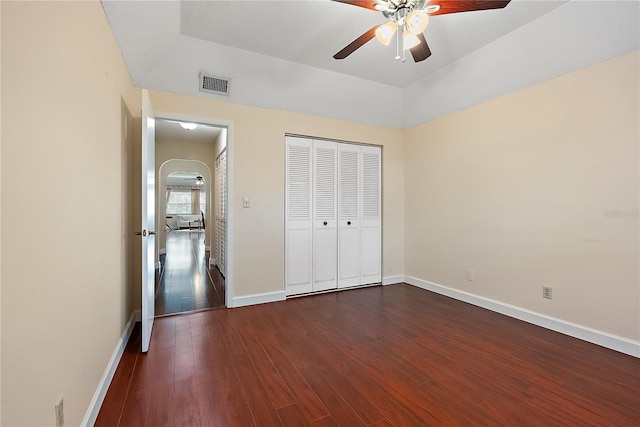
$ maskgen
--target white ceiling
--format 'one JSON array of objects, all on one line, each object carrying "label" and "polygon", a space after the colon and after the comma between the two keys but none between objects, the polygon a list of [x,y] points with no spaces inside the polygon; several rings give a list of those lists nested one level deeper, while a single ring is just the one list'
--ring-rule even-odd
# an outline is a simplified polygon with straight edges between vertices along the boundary
[{"label": "white ceiling", "polygon": [[201,176],[197,172],[185,171],[171,173],[166,179],[166,186],[177,187],[199,188],[206,189],[206,185],[198,186],[195,184],[197,176]]},{"label": "white ceiling", "polygon": [[192,130],[186,130],[181,126],[179,121],[160,118],[156,120],[156,139],[160,140],[211,144],[215,143],[222,129],[220,128],[204,124],[197,124],[196,128]]},{"label": "white ceiling", "polygon": [[182,2],[180,10],[180,30],[183,35],[345,74],[402,88],[419,80],[430,73],[481,47],[566,2],[562,1],[528,2],[514,1],[502,10],[480,11],[436,16],[431,18],[425,34],[432,56],[425,61],[414,63],[409,53],[407,63],[403,64],[395,60],[395,42],[386,47],[373,39],[344,60],[334,60],[333,55],[364,32],[387,21],[382,13],[342,3],[317,1],[246,1]]},{"label": "white ceiling", "polygon": [[[133,80],[140,87],[226,100],[238,103],[298,112],[385,126],[405,128],[604,60],[638,49],[640,40],[640,3],[636,1],[589,1],[514,0],[504,9],[432,16],[425,33],[432,55],[421,63],[394,61],[394,46],[383,47],[374,39],[344,60],[333,60],[333,55],[368,29],[386,21],[381,13],[329,0],[253,1],[125,1],[103,0],[103,6]],[[200,93],[198,89],[198,74],[202,71],[231,79],[230,97]]]}]

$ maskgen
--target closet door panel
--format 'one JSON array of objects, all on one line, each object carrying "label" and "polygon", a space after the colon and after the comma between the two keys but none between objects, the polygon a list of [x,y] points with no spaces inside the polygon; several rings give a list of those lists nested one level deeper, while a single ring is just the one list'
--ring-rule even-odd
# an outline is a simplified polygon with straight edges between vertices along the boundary
[{"label": "closet door panel", "polygon": [[287,249],[287,284],[290,289],[301,288],[302,292],[310,292],[311,272],[311,248],[309,243],[311,242],[311,230],[307,227],[302,227],[298,229],[294,226],[289,228],[288,232]]},{"label": "closet door panel", "polygon": [[286,137],[286,162],[285,215],[286,219],[285,286],[287,295],[312,292],[312,184],[312,151],[313,145],[310,139]]},{"label": "closet door panel", "polygon": [[319,291],[337,288],[337,258],[336,254],[337,242],[337,212],[336,199],[337,181],[336,177],[337,167],[337,143],[313,140],[313,276],[313,291]]},{"label": "closet door panel", "polygon": [[381,283],[381,147],[366,147],[362,146],[361,151],[362,172],[361,177],[362,182],[361,199],[361,238],[360,242],[361,264],[361,284]]},{"label": "closet door panel", "polygon": [[381,264],[380,260],[381,248],[380,229],[377,227],[363,226],[361,229],[361,254],[362,260],[361,265],[362,273],[361,284],[369,284],[381,282]]},{"label": "closet door panel", "polygon": [[360,223],[359,216],[360,206],[359,200],[360,186],[360,146],[348,144],[338,144],[338,288],[360,285]]}]

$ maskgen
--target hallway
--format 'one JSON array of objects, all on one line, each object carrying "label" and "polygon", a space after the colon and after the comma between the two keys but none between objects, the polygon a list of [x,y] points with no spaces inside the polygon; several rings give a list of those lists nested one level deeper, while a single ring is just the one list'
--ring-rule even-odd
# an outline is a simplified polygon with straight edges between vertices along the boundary
[{"label": "hallway", "polygon": [[197,230],[176,230],[167,234],[166,253],[156,294],[155,305],[155,315],[158,316],[221,307],[225,307],[224,279],[215,266],[208,267],[209,252],[205,250],[204,239],[204,232]]}]

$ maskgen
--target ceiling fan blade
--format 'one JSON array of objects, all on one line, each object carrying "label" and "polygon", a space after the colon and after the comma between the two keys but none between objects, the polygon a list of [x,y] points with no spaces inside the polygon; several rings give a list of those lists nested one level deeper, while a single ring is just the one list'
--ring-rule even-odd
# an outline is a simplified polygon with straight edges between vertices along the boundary
[{"label": "ceiling fan blade", "polygon": [[420,43],[414,47],[410,49],[413,58],[415,62],[420,62],[428,58],[432,54],[423,33],[421,33],[417,36],[420,41]]},{"label": "ceiling fan blade", "polygon": [[374,6],[377,2],[376,1],[358,0],[353,1],[347,0],[332,0],[334,1],[361,7],[372,10],[376,10],[377,11]]},{"label": "ceiling fan blade", "polygon": [[375,31],[379,26],[374,26],[369,30],[356,39],[340,51],[334,55],[334,59],[344,59],[373,38],[375,37]]},{"label": "ceiling fan blade", "polygon": [[430,0],[427,5],[439,5],[440,9],[438,11],[428,14],[431,15],[438,15],[463,12],[504,8],[511,0]]}]

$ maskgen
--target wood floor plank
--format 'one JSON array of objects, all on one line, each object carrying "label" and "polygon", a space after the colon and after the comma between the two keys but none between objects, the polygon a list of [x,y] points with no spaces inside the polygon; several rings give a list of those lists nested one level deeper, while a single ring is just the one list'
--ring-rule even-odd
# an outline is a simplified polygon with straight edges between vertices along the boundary
[{"label": "wood floor plank", "polygon": [[278,413],[285,427],[294,427],[309,426],[310,423],[305,416],[297,403],[278,409]]},{"label": "wood floor plank", "polygon": [[[279,341],[287,346],[287,353],[296,361],[296,365],[303,373],[305,369],[320,369],[324,378],[328,380],[359,417],[367,424],[380,420],[383,416],[367,398],[348,382],[347,377],[351,367],[346,363],[347,357],[341,356],[339,351],[333,348],[330,339],[316,332],[310,340],[308,335],[314,333],[314,324],[303,317],[296,318],[299,328],[292,328],[283,323],[279,327],[287,330],[287,334],[280,337]],[[305,342],[304,346],[296,346],[296,342]],[[269,332],[263,331],[262,336],[266,336]],[[261,326],[269,325],[267,324],[261,322]],[[291,318],[290,314],[285,318]]]},{"label": "wood floor plank", "polygon": [[279,408],[293,404],[295,400],[286,383],[258,340],[253,331],[249,328],[243,328],[239,333],[246,347],[251,360],[255,367],[275,408]]},{"label": "wood floor plank", "polygon": [[[198,383],[198,398],[200,422],[202,426],[254,426],[255,424],[249,407],[244,396],[242,388],[239,383],[237,377],[233,378],[224,375],[217,381]],[[228,369],[221,369],[222,372],[230,370]]]},{"label": "wood floor plank", "polygon": [[118,426],[124,403],[108,405],[103,404],[100,410],[97,418],[94,427],[109,427]]},{"label": "wood floor plank", "polygon": [[233,362],[243,388],[247,403],[253,415],[256,425],[261,426],[281,426],[282,422],[270,398],[268,393],[255,369],[251,360],[247,354],[238,354],[234,356]]},{"label": "wood floor plank", "polygon": [[[122,359],[95,425],[149,425],[251,426],[256,425],[337,426],[500,425],[591,425],[640,426],[640,359],[632,357],[408,285],[395,285],[337,292],[236,309],[196,313],[160,322],[155,327],[149,354],[139,354],[139,326],[127,347],[136,349]],[[163,391],[173,385],[173,396]]]},{"label": "wood floor plank", "polygon": [[340,424],[335,420],[333,416],[327,416],[314,421],[310,423],[310,427],[340,427],[345,425],[347,424]]},{"label": "wood floor plank", "polygon": [[174,418],[173,421],[173,426],[180,427],[200,427],[201,423],[199,407],[198,390],[195,381],[185,380],[176,385],[173,398],[171,402],[171,406]]},{"label": "wood floor plank", "polygon": [[288,358],[276,342],[271,341],[263,347],[276,366],[279,366],[279,371],[288,388],[292,393],[301,410],[302,410],[307,420],[310,421],[329,415],[328,410]]},{"label": "wood floor plank", "polygon": [[138,427],[146,425],[147,417],[151,394],[151,389],[147,388],[129,392],[123,407],[123,411],[118,425],[122,427]]},{"label": "wood floor plank", "polygon": [[175,371],[175,375],[174,375],[176,383],[187,380],[195,379],[196,373],[195,362],[194,358],[193,353],[185,353],[175,357],[174,367]]},{"label": "wood floor plank", "polygon": [[356,413],[335,389],[331,385],[327,380],[325,376],[316,369],[310,368],[306,368],[301,372],[303,376],[320,399],[329,410],[331,415],[332,421],[341,426],[366,426],[366,424]]},{"label": "wood floor plank", "polygon": [[251,411],[245,397],[243,389],[233,363],[233,357],[226,344],[223,331],[215,324],[209,324],[209,336],[211,340],[209,348],[209,356],[212,362],[208,367],[200,370],[197,359],[196,364],[197,374],[196,378],[200,420],[201,425],[209,427],[214,425],[229,426],[250,426],[255,425]]},{"label": "wood floor plank", "polygon": [[232,355],[244,354],[246,353],[246,349],[242,339],[241,338],[235,328],[230,325],[224,317],[220,317],[220,325],[223,331],[226,343]]},{"label": "wood floor plank", "polygon": [[[398,425],[415,425],[421,421],[402,404],[397,402],[379,385],[371,380],[372,376],[375,377],[378,373],[356,356],[352,360],[343,348],[349,346],[336,346],[331,342],[327,342],[326,350],[316,346],[317,355],[322,355],[321,359],[316,359],[313,354],[307,354],[308,360],[316,360],[316,363],[328,365],[334,368],[342,378],[348,379],[352,383],[350,387],[340,390],[361,390],[364,394],[366,403],[360,401],[363,406],[374,407],[371,413],[375,421],[382,418],[381,412],[398,421]],[[273,333],[280,328],[273,324],[274,319],[264,319],[256,325],[262,328],[260,336],[264,339],[273,334],[277,336],[281,345],[291,344],[287,334],[281,334]],[[289,346],[287,354],[297,360],[303,366],[307,366],[305,358],[295,354],[294,350]],[[305,341],[305,347],[311,346],[314,340]],[[281,319],[283,323],[291,320],[290,314],[286,319]],[[368,419],[367,413],[361,413],[362,419]],[[334,333],[333,341],[339,339]],[[309,333],[309,328],[305,328],[305,333]],[[434,420],[429,415],[428,419]],[[373,402],[370,406],[366,404]]]},{"label": "wood floor plank", "polygon": [[108,391],[102,405],[106,407],[119,406],[121,409],[124,404],[134,370],[138,353],[137,351],[134,352],[130,350],[124,352],[115,373]]},{"label": "wood floor plank", "polygon": [[147,419],[146,426],[151,427],[170,427],[175,425],[175,414],[173,402],[174,395],[174,391],[173,387],[163,386],[165,387],[155,387],[151,392],[150,400]]},{"label": "wood floor plank", "polygon": [[386,418],[369,425],[369,427],[391,427],[395,426]]}]

